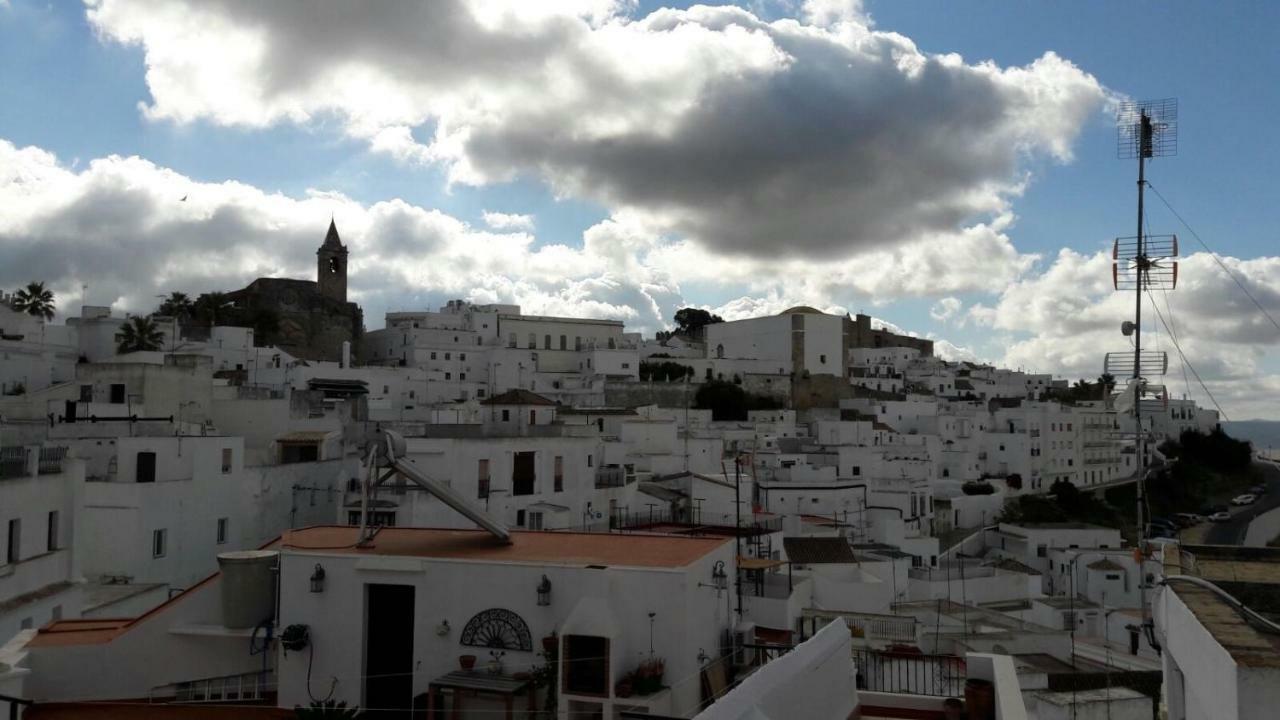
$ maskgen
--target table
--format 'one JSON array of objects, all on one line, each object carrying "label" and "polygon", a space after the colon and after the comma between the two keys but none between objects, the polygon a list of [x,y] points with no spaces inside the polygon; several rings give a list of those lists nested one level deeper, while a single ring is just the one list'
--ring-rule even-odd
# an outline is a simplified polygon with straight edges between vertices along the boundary
[{"label": "table", "polygon": [[504,702],[506,720],[512,720],[514,697],[523,693],[527,696],[527,716],[531,717],[536,712],[535,695],[532,677],[517,678],[510,675],[496,674],[483,670],[456,670],[431,681],[428,688],[427,717],[434,720],[436,716],[436,696],[443,695],[445,690],[451,690],[453,701],[449,716],[455,720],[460,717],[463,701],[464,693],[502,696]]}]

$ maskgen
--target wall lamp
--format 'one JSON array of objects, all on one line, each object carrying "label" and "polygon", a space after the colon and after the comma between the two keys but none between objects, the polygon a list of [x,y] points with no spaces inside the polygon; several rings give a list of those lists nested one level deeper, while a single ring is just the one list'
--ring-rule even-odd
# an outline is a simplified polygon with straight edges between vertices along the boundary
[{"label": "wall lamp", "polygon": [[313,572],[310,577],[310,592],[315,593],[322,593],[324,589],[326,574],[324,568],[319,563],[315,564]]},{"label": "wall lamp", "polygon": [[724,561],[716,561],[713,566],[711,577],[712,583],[708,584],[704,583],[699,583],[699,587],[710,587],[719,591],[727,589],[728,585],[728,577],[725,569],[725,565]]},{"label": "wall lamp", "polygon": [[544,574],[536,588],[537,596],[537,605],[542,606],[549,606],[551,603],[551,596],[552,584],[548,577]]}]

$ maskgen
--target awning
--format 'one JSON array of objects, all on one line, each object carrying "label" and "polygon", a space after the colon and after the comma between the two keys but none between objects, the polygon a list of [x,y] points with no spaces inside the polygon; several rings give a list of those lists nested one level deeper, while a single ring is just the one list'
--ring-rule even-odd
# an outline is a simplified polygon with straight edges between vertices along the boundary
[{"label": "awning", "polygon": [[772,569],[786,564],[785,561],[766,558],[759,558],[738,556],[738,567],[741,569],[753,570]]},{"label": "awning", "polygon": [[330,434],[337,431],[295,431],[278,437],[276,441],[282,443],[311,443],[322,442],[327,439]]}]

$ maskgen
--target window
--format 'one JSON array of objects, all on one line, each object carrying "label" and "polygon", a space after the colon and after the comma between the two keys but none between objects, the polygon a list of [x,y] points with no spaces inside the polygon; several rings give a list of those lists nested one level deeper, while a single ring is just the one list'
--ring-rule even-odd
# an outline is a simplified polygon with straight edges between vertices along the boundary
[{"label": "window", "polygon": [[593,456],[590,454],[588,454],[587,459],[587,466],[592,468],[593,464]]},{"label": "window", "polygon": [[621,365],[622,369],[629,369],[629,363],[624,361]]},{"label": "window", "polygon": [[554,456],[553,487],[553,492],[562,492],[564,488],[563,485],[563,456]]},{"label": "window", "polygon": [[524,527],[526,522],[526,510],[522,509],[518,509],[516,515],[516,525],[520,527]]},{"label": "window", "polygon": [[567,350],[567,335],[559,335],[559,350]]},{"label": "window", "polygon": [[465,353],[460,353],[459,356],[459,360],[461,361],[465,361],[466,357]]},{"label": "window", "polygon": [[486,397],[486,390],[483,388],[478,388],[476,392],[477,392],[477,396],[478,398],[482,398]]},{"label": "window", "polygon": [[1076,613],[1073,611],[1065,611],[1062,616],[1062,629],[1068,631],[1073,630],[1076,624]]},{"label": "window", "polygon": [[221,470],[222,474],[228,474],[232,471],[233,459],[233,448],[223,448],[221,451]]},{"label": "window", "polygon": [[508,340],[508,348],[516,348],[518,343],[517,342],[517,334],[513,332],[509,333]]},{"label": "window", "polygon": [[152,550],[153,558],[159,558],[164,557],[166,553],[167,533],[167,529],[158,529],[153,531]]},{"label": "window", "polygon": [[544,349],[548,350],[552,349],[552,337],[549,333],[544,336]]},{"label": "window", "polygon": [[529,425],[536,425],[536,410],[530,408],[529,415]]},{"label": "window", "polygon": [[156,479],[156,453],[152,452],[140,452],[136,454],[135,479],[136,483],[153,483]]},{"label": "window", "polygon": [[563,692],[573,694],[607,696],[609,691],[608,683],[610,671],[608,659],[610,655],[610,643],[607,638],[595,636],[575,635],[564,635],[564,654],[560,673],[563,680]]},{"label": "window", "polygon": [[93,396],[93,385],[81,385],[79,389],[79,398],[80,402],[92,402]]},{"label": "window", "polygon": [[537,345],[536,340],[536,333],[528,333],[528,343],[527,345],[528,349],[536,349]]},{"label": "window", "polygon": [[460,373],[459,376],[459,380],[464,381],[466,380],[466,374],[464,373]]},{"label": "window", "polygon": [[224,517],[222,518],[218,518],[216,522],[216,544],[224,544],[227,542],[228,518]]},{"label": "window", "polygon": [[510,411],[507,409],[502,409],[502,422],[510,422]]},{"label": "window", "polygon": [[451,380],[452,378],[452,373],[450,372],[445,372],[445,380]]},{"label": "window", "polygon": [[860,466],[851,466],[851,476],[860,476]]},{"label": "window", "polygon": [[819,359],[821,364],[825,364],[827,362],[826,357],[828,357],[824,354],[820,354]]},{"label": "window", "polygon": [[314,442],[288,442],[280,444],[280,464],[288,464],[319,461],[319,444]]},{"label": "window", "polygon": [[7,529],[6,564],[14,564],[20,561],[20,550],[21,520],[16,518],[9,520]]},{"label": "window", "polygon": [[51,552],[59,549],[59,511],[49,511],[47,517],[47,550]]},{"label": "window", "polygon": [[451,360],[451,353],[447,351],[444,355],[444,358],[447,362],[447,360]]},{"label": "window", "polygon": [[[368,514],[368,522],[370,527],[395,527],[395,511],[370,511]],[[348,525],[357,527],[360,523],[360,511],[348,511]]]},{"label": "window", "polygon": [[535,464],[535,453],[531,451],[514,453],[513,459],[512,482],[512,495],[529,495],[535,492],[536,471]]},{"label": "window", "polygon": [[437,353],[435,352],[431,352],[430,355],[430,359],[432,360],[436,360],[437,358]]},{"label": "window", "polygon": [[530,511],[528,514],[528,529],[535,530],[543,530],[543,513]]},{"label": "window", "polygon": [[616,349],[616,345],[615,338],[610,337],[607,342],[607,346],[609,350]]},{"label": "window", "polygon": [[490,471],[488,459],[478,459],[478,497],[481,499],[488,499],[490,488]]},{"label": "window", "polygon": [[575,344],[575,351],[582,351],[582,340],[580,336],[575,336],[574,340]]},{"label": "window", "polygon": [[1105,575],[1107,580],[1119,580],[1121,576],[1115,573],[1109,573]]},{"label": "window", "polygon": [[124,404],[126,401],[126,386],[123,384],[110,384],[110,397],[109,402],[112,404]]}]

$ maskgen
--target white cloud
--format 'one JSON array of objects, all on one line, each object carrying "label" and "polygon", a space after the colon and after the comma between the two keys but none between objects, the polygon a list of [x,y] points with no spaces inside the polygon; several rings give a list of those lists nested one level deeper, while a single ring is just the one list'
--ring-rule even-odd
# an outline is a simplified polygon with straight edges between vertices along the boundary
[{"label": "white cloud", "polygon": [[931,317],[938,322],[946,322],[957,316],[961,309],[963,304],[960,300],[954,297],[949,296],[941,299],[931,307],[929,312]]},{"label": "white cloud", "polygon": [[[340,0],[295,4],[235,0],[89,0],[89,20],[104,38],[143,47],[151,98],[143,110],[150,119],[184,123],[199,119],[250,127],[338,118],[347,133],[406,160],[444,163],[453,182],[483,184],[525,176],[541,179],[559,195],[591,199],[670,235],[716,252],[768,260],[890,255],[968,234],[998,236],[1027,180],[1022,161],[1031,154],[1067,161],[1076,135],[1107,95],[1096,79],[1051,52],[1020,68],[965,62],[960,56],[923,54],[907,37],[874,29],[856,1],[811,0],[801,7],[802,18],[765,22],[742,8],[698,6],[630,18],[631,3],[596,0],[568,3],[445,0],[380,3],[374,9]],[[928,272],[885,278],[885,285],[928,287],[936,280]],[[966,262],[959,254],[944,253],[934,263]],[[977,255],[985,261],[1004,262],[1008,257]]]},{"label": "white cloud", "polygon": [[111,304],[124,311],[145,312],[155,307],[155,294],[178,290],[194,293],[239,288],[258,276],[314,277],[314,254],[332,213],[351,254],[352,297],[365,307],[367,325],[378,328],[386,311],[419,308],[455,297],[520,304],[527,312],[622,319],[638,329],[662,328],[680,304],[679,287],[660,275],[619,272],[610,258],[556,244],[537,246],[529,233],[485,231],[444,213],[393,200],[364,205],[339,194],[314,191],[298,199],[233,182],[202,183],[136,157],[97,158],[77,172],[62,166],[52,154],[35,147],[20,148],[0,139],[0,205],[9,209],[0,215],[0,287],[11,289],[32,280],[48,280],[58,296],[60,310],[74,312],[86,282],[92,304]]},{"label": "white cloud", "polygon": [[482,219],[489,228],[496,230],[515,230],[532,232],[535,228],[534,216],[527,214],[511,214],[485,210],[482,214]]}]

